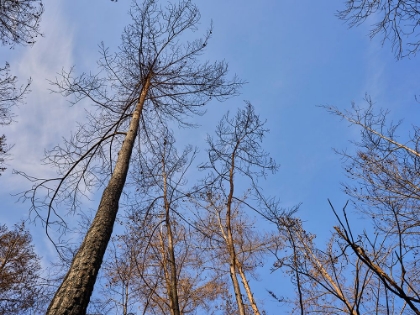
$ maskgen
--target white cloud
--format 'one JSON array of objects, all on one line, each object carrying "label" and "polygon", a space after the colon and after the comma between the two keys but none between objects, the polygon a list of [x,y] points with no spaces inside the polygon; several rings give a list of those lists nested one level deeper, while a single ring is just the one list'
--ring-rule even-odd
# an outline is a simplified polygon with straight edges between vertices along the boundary
[{"label": "white cloud", "polygon": [[0,214],[0,221],[7,222],[16,222],[21,218],[26,216],[27,212],[21,209],[29,209],[29,204],[12,206],[17,197],[9,195],[29,189],[32,184],[21,176],[12,175],[12,170],[16,169],[35,176],[48,177],[54,170],[41,164],[41,160],[45,149],[59,143],[62,136],[68,136],[77,121],[81,120],[85,116],[82,108],[70,108],[62,96],[50,93],[48,79],[53,79],[62,67],[68,68],[73,65],[74,33],[63,11],[60,1],[45,1],[46,10],[43,16],[41,27],[45,37],[40,38],[33,47],[21,47],[16,49],[13,54],[6,52],[3,56],[11,65],[11,72],[17,76],[23,85],[27,79],[32,78],[31,91],[26,98],[25,103],[14,109],[16,116],[16,122],[0,130],[0,134],[5,133],[9,144],[14,145],[10,153],[10,158],[7,162],[8,169],[2,175],[0,179],[2,187],[0,194],[3,205]]},{"label": "white cloud", "polygon": [[[8,163],[10,169],[15,168],[38,176],[41,169],[40,160],[43,156],[44,149],[49,148],[60,141],[60,137],[69,135],[74,126],[76,121],[84,117],[83,108],[70,108],[62,96],[49,92],[51,86],[47,80],[53,80],[58,72],[63,68],[67,69],[73,65],[73,50],[74,44],[73,37],[73,31],[58,1],[48,1],[45,5],[46,9],[42,22],[42,31],[45,35],[32,47],[23,47],[17,57],[10,61],[12,67],[12,71],[16,74],[23,84],[27,78],[32,78],[31,91],[27,96],[25,104],[21,105],[13,111],[17,114],[16,122],[3,130],[7,135],[9,143],[15,145],[11,152],[11,159]],[[4,174],[7,178],[8,183],[13,186],[21,182],[18,178]]]}]

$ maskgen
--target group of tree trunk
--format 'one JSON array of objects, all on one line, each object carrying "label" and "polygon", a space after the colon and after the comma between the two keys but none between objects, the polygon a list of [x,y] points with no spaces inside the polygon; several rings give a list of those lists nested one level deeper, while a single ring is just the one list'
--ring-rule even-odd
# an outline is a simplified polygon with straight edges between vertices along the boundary
[{"label": "group of tree trunk", "polygon": [[[417,269],[419,246],[418,238],[420,187],[420,130],[415,126],[407,139],[399,140],[396,133],[398,125],[387,124],[387,112],[375,111],[369,98],[367,110],[354,106],[352,111],[344,112],[332,106],[325,109],[362,128],[356,154],[341,152],[350,182],[343,186],[351,201],[339,212],[330,204],[338,223],[325,248],[315,241],[316,235],[306,231],[295,209],[282,210],[276,198],[267,198],[262,193],[259,182],[279,167],[260,145],[267,130],[252,105],[247,103],[234,114],[226,113],[216,127],[215,135],[207,137],[207,160],[199,162],[201,180],[192,175],[199,148],[188,146],[178,154],[174,126],[195,127],[190,118],[205,113],[203,107],[213,99],[222,101],[238,94],[243,82],[235,77],[228,79],[227,63],[203,61],[203,55],[212,35],[211,26],[200,39],[186,40],[197,30],[201,14],[190,0],[162,4],[155,0],[133,2],[130,12],[132,22],[124,29],[118,50],[113,54],[102,44],[98,73],[74,74],[74,69],[65,71],[53,82],[56,92],[72,99],[74,104],[87,100],[93,105],[86,124],[81,125],[71,138],[47,152],[46,161],[57,168],[57,178],[40,179],[21,173],[34,185],[22,195],[33,203],[31,209],[43,223],[61,258],[69,263],[67,271],[49,302],[47,314],[84,314],[88,311],[103,314],[221,314],[260,315],[265,314],[251,287],[251,281],[270,254],[275,260],[273,271],[279,269],[289,274],[296,289],[296,298],[280,296],[274,290],[269,293],[283,305],[290,304],[294,314],[420,314],[420,284]],[[33,251],[30,234],[21,225],[10,231],[4,226],[0,226],[0,314],[22,314],[27,311],[42,309],[47,295],[38,258]],[[355,26],[373,14],[384,13],[384,17],[372,31],[372,36],[381,32],[392,42],[398,58],[416,53],[419,42],[403,42],[412,21],[411,32],[415,32],[418,18],[417,1],[381,1],[360,0],[346,2],[347,8],[338,14]],[[4,45],[33,44],[39,33],[39,23],[43,8],[41,1],[30,0],[18,1],[5,0],[0,3],[0,37]],[[83,197],[103,188],[99,205],[79,248],[69,256],[64,244],[58,243],[52,230],[65,232],[68,227],[63,207],[70,213],[80,211]],[[31,83],[15,89],[16,81],[7,64],[0,71],[0,125],[12,123],[12,107],[23,99]],[[350,204],[372,222],[370,230],[360,232],[348,216]],[[8,149],[4,134],[0,139],[0,173]],[[274,228],[262,234],[256,223],[262,219]],[[122,227],[113,234],[115,223]],[[95,283],[97,289],[92,299]]]},{"label": "group of tree trunk", "polygon": [[[217,140],[209,139],[209,163],[202,164],[199,168],[209,170],[204,179],[195,185],[189,186],[186,178],[197,151],[189,145],[179,156],[176,149],[174,136],[165,128],[153,136],[152,141],[142,149],[138,164],[133,164],[135,194],[120,222],[125,226],[125,232],[113,238],[112,256],[105,264],[101,291],[104,297],[93,302],[93,311],[100,313],[112,312],[127,314],[138,308],[146,314],[188,314],[200,312],[211,313],[217,309],[232,314],[261,314],[250,286],[250,279],[268,251],[275,248],[275,239],[273,235],[258,233],[253,223],[246,214],[246,196],[241,195],[234,188],[235,177],[251,176],[251,172],[273,170],[275,165],[258,146],[265,130],[252,106],[248,103],[245,108],[239,111],[235,117],[224,116],[217,130]],[[243,149],[254,145],[254,152]],[[255,190],[256,185],[246,191]]]},{"label": "group of tree trunk", "polygon": [[[357,150],[353,155],[346,152],[336,152],[343,156],[345,163],[344,168],[351,182],[343,184],[343,190],[351,199],[340,212],[330,203],[331,208],[337,220],[337,225],[325,247],[321,247],[314,241],[316,236],[305,230],[302,221],[297,218],[277,218],[279,231],[287,243],[286,247],[290,249],[289,254],[281,253],[274,267],[288,270],[297,289],[297,298],[293,301],[295,311],[304,314],[312,313],[335,314],[420,314],[420,286],[418,268],[419,210],[420,182],[419,159],[420,155],[418,127],[414,127],[409,137],[396,135],[398,125],[387,123],[387,112],[374,110],[371,99],[366,97],[367,106],[363,109],[353,104],[353,111],[343,112],[333,107],[325,107],[328,111],[345,119],[352,124],[361,127],[361,140],[357,144]],[[363,231],[348,215],[349,204],[370,224],[363,224]]]}]

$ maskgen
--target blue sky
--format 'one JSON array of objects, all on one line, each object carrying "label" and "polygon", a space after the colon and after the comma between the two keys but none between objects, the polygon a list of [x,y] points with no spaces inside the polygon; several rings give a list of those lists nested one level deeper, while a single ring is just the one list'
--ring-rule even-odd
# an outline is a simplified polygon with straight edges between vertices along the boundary
[{"label": "blue sky", "polygon": [[[349,140],[357,140],[358,130],[321,109],[316,105],[334,105],[342,109],[349,108],[352,101],[362,105],[365,93],[370,94],[378,107],[388,108],[395,120],[404,119],[408,127],[419,117],[420,108],[413,96],[419,92],[418,84],[420,73],[414,70],[419,64],[419,58],[396,61],[388,43],[382,47],[379,38],[371,40],[367,37],[372,20],[356,28],[349,29],[347,25],[335,17],[335,12],[343,6],[343,1],[317,1],[263,0],[259,1],[239,0],[196,0],[203,16],[198,35],[214,22],[214,32],[205,57],[211,60],[224,59],[229,63],[231,71],[247,82],[240,96],[222,103],[211,103],[205,116],[196,121],[202,125],[199,129],[178,131],[180,144],[204,144],[205,135],[213,131],[216,123],[228,109],[234,112],[246,99],[252,103],[261,117],[266,119],[270,134],[265,138],[264,147],[281,166],[279,171],[262,184],[266,193],[280,197],[283,206],[287,208],[302,202],[299,214],[306,223],[307,230],[317,234],[320,243],[327,237],[335,222],[327,202],[328,197],[338,208],[345,204],[346,198],[339,185],[345,179],[340,160],[331,148],[353,150]],[[17,115],[15,123],[0,130],[7,135],[10,144],[14,144],[6,172],[0,178],[0,222],[10,226],[28,215],[29,204],[16,202],[14,194],[29,188],[30,184],[22,178],[12,174],[13,168],[44,177],[54,174],[53,170],[40,164],[45,150],[60,142],[61,138],[69,135],[76,122],[84,119],[83,106],[69,107],[65,98],[49,92],[48,79],[52,80],[61,69],[75,65],[78,72],[95,70],[98,56],[98,44],[102,41],[112,49],[118,45],[122,29],[129,21],[128,15],[129,1],[123,0],[116,2],[101,0],[67,2],[47,0],[41,26],[44,36],[32,47],[18,47],[12,50],[2,46],[0,62],[9,61],[12,71],[23,83],[31,76],[33,83],[25,104],[14,110]],[[263,288],[282,291],[280,281],[286,281],[279,272],[267,278],[267,271],[262,271],[256,296],[264,300],[267,313],[276,313],[278,305],[269,298]],[[44,257],[45,264],[56,256],[39,223],[30,227],[35,239],[37,252]],[[359,215],[355,214],[353,219],[364,225]],[[86,206],[95,208],[95,200]],[[68,216],[69,221],[78,217]]]}]

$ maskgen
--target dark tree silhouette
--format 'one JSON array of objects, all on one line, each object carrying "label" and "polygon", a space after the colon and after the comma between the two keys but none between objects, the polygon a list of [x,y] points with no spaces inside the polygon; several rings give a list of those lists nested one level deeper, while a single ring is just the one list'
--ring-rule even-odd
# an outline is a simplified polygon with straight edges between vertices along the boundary
[{"label": "dark tree silhouette", "polygon": [[[9,125],[13,120],[12,107],[22,102],[25,95],[29,91],[29,87],[31,80],[28,81],[27,84],[18,88],[16,87],[17,81],[17,77],[10,74],[10,67],[7,62],[3,68],[0,68],[0,126]],[[4,164],[3,163],[9,149],[6,143],[6,136],[2,135],[0,138],[0,173],[5,170]]]},{"label": "dark tree silhouette", "polygon": [[0,40],[3,45],[13,46],[17,44],[30,45],[36,42],[36,37],[41,35],[39,28],[40,21],[44,8],[41,0],[2,0],[0,3]]},{"label": "dark tree silhouette", "polygon": [[407,56],[416,54],[420,46],[419,33],[418,29],[420,17],[420,3],[416,0],[345,0],[346,8],[338,12],[339,18],[347,21],[351,27],[359,25],[367,21],[372,21],[372,28],[370,31],[370,37],[372,38],[379,34],[382,34],[382,43],[390,41],[394,52],[397,59]]}]

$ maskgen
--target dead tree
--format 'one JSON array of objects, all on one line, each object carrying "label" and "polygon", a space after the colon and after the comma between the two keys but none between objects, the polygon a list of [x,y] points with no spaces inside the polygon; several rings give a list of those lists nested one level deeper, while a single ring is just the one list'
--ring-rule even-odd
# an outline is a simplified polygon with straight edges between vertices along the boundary
[{"label": "dead tree", "polygon": [[[189,145],[180,155],[176,152],[174,136],[166,129],[162,129],[147,148],[147,152],[143,151],[140,157],[140,162],[135,170],[139,177],[135,185],[143,197],[142,206],[135,213],[154,217],[148,248],[145,252],[145,257],[150,257],[149,251],[154,252],[153,259],[142,263],[144,275],[140,278],[146,283],[148,288],[153,287],[148,283],[153,283],[155,289],[148,296],[155,301],[149,304],[153,312],[176,315],[193,313],[200,309],[209,312],[211,303],[227,291],[226,287],[211,271],[203,272],[212,262],[206,258],[206,252],[200,248],[196,239],[197,231],[191,226],[191,222],[187,218],[191,192],[186,188],[187,183],[186,174],[196,155],[196,149]],[[161,273],[161,281],[155,277]],[[149,268],[156,265],[160,268]]]},{"label": "dead tree", "polygon": [[[260,314],[245,271],[251,271],[257,267],[254,263],[249,264],[253,255],[259,256],[270,247],[271,243],[269,239],[259,242],[259,238],[255,237],[255,244],[251,241],[253,237],[245,234],[251,230],[248,222],[241,222],[245,217],[241,212],[248,208],[260,213],[266,212],[262,203],[263,198],[258,187],[258,179],[266,176],[268,172],[273,172],[278,168],[275,163],[261,147],[262,138],[267,131],[264,127],[264,123],[255,112],[251,104],[247,103],[244,109],[239,109],[236,115],[232,118],[228,113],[221,120],[216,129],[216,137],[208,137],[208,151],[209,161],[200,167],[210,172],[204,183],[205,190],[199,193],[204,203],[202,207],[213,214],[213,218],[206,219],[205,223],[201,224],[201,228],[208,229],[212,226],[216,228],[206,234],[212,235],[208,241],[213,242],[213,238],[218,235],[218,242],[222,249],[219,259],[226,259],[220,263],[229,265],[229,272],[239,314],[244,315],[249,313],[248,307],[244,301],[241,286],[238,278],[239,274],[252,314]],[[248,180],[250,184],[247,192],[241,196],[237,187],[244,180]],[[256,200],[256,204],[247,200],[247,198]]]},{"label": "dead tree", "polygon": [[[393,0],[389,1],[381,0],[345,0],[345,9],[338,11],[338,17],[348,22],[351,27],[360,25],[366,21],[372,26],[369,36],[372,38],[379,34],[382,34],[382,44],[389,40],[397,60],[405,56],[415,55],[420,47],[420,40],[418,39],[419,31],[418,29],[420,16],[420,5],[417,0]],[[371,20],[373,23],[369,23]]]},{"label": "dead tree", "polygon": [[[0,126],[8,125],[13,122],[13,117],[12,108],[18,104],[22,103],[24,98],[25,94],[29,92],[29,87],[32,80],[28,80],[27,84],[16,88],[17,82],[17,77],[10,74],[10,67],[7,62],[3,68],[0,68]],[[0,138],[0,173],[5,170],[4,164],[6,155],[9,150],[9,147],[6,143],[6,136],[2,135]]]},{"label": "dead tree", "polygon": [[275,216],[281,237],[288,242],[289,255],[283,249],[274,267],[285,269],[291,276],[296,288],[297,297],[291,301],[294,305],[293,313],[298,311],[302,314],[312,313],[333,314],[419,314],[419,296],[418,249],[419,163],[419,134],[417,126],[409,137],[397,137],[396,131],[399,124],[387,124],[387,111],[374,111],[371,100],[367,96],[368,107],[363,109],[353,105],[353,111],[342,111],[333,107],[325,107],[328,111],[361,128],[361,140],[355,143],[357,149],[356,153],[337,152],[343,156],[346,173],[351,181],[343,184],[344,190],[352,199],[352,205],[364,214],[367,230],[362,230],[354,224],[347,214],[346,206],[341,215],[331,206],[338,222],[330,239],[324,248],[317,247],[314,240],[316,236],[305,230],[300,219]]},{"label": "dead tree", "polygon": [[[296,289],[296,297],[288,300],[293,306],[291,313],[306,314],[310,313],[335,314],[404,314],[406,307],[398,303],[394,296],[388,294],[387,289],[374,273],[353,251],[337,232],[332,234],[325,246],[319,247],[315,243],[316,236],[305,230],[300,219],[279,217],[278,222],[279,233],[285,244],[278,253],[278,259],[272,270],[281,269],[291,276],[292,281]],[[368,239],[366,235],[360,235],[358,241],[363,242],[374,260],[379,261],[383,264],[387,264],[390,260],[392,249],[388,247],[389,243],[381,238]]]},{"label": "dead tree", "polygon": [[0,3],[0,40],[3,45],[7,45],[12,47],[16,44],[31,45],[36,41],[36,37],[40,36],[39,25],[44,8],[41,0],[2,0]]},{"label": "dead tree", "polygon": [[133,165],[133,178],[137,193],[137,201],[130,203],[127,219],[122,220],[127,232],[115,238],[115,254],[105,265],[106,274],[105,279],[106,287],[103,291],[106,303],[118,304],[124,315],[131,301],[145,314],[189,314],[201,311],[209,313],[215,300],[226,294],[228,288],[211,272],[205,270],[213,264],[196,238],[198,232],[188,224],[186,212],[190,193],[183,192],[187,183],[185,175],[196,153],[189,146],[179,155],[174,145],[175,139],[166,128],[151,138],[150,143],[143,147],[138,162]]},{"label": "dead tree", "polygon": [[[30,45],[34,43],[37,36],[41,35],[39,31],[39,24],[41,16],[43,12],[42,0],[2,0],[0,3],[0,42],[4,45],[13,47],[17,44]],[[0,69],[0,126],[10,124],[13,119],[11,108],[17,104],[22,102],[25,94],[29,91],[29,87],[31,80],[29,79],[27,84],[17,88],[17,77],[10,74],[10,65],[6,62],[5,66]],[[6,135],[0,135],[0,173],[5,170],[4,163],[7,153],[10,148],[6,144]]]},{"label": "dead tree", "polygon": [[31,190],[26,192],[24,196],[33,202],[32,210],[40,215],[43,208],[48,212],[44,221],[47,232],[51,224],[56,223],[66,227],[58,208],[61,202],[68,201],[70,211],[77,210],[80,196],[103,184],[105,188],[95,217],[77,253],[72,260],[71,266],[49,307],[48,314],[84,314],[110,237],[118,210],[119,200],[125,184],[132,153],[140,129],[146,134],[171,119],[187,126],[186,116],[203,113],[201,108],[212,98],[222,100],[236,93],[241,83],[236,80],[226,81],[227,65],[223,62],[201,62],[201,56],[213,32],[209,29],[203,38],[182,44],[185,33],[196,29],[200,16],[198,9],[189,1],[182,1],[177,5],[169,4],[164,8],[154,0],[148,0],[140,5],[134,2],[130,11],[132,22],[123,32],[121,45],[114,55],[102,46],[102,57],[99,63],[101,71],[97,74],[83,74],[75,78],[71,71],[62,73],[61,78],[52,83],[59,92],[66,96],[72,96],[74,103],[84,100],[90,101],[96,109],[89,115],[89,123],[80,126],[76,133],[61,146],[56,147],[48,153],[46,160],[58,168],[58,177],[50,179],[37,179],[27,176],[34,184]]},{"label": "dead tree", "polygon": [[[166,296],[160,299],[168,301],[167,310],[165,311],[173,315],[180,315],[181,311],[179,295],[179,286],[178,281],[180,274],[178,269],[182,266],[178,260],[183,258],[176,256],[176,247],[179,246],[179,239],[176,241],[176,234],[180,233],[186,234],[180,231],[183,229],[182,224],[176,224],[177,213],[176,209],[180,206],[183,195],[180,188],[185,184],[186,180],[184,176],[195,154],[193,154],[191,161],[188,157],[192,150],[192,147],[187,147],[180,156],[175,149],[175,140],[173,136],[167,128],[162,128],[150,142],[146,150],[145,148],[139,157],[138,169],[137,173],[139,177],[137,181],[138,190],[146,197],[143,208],[149,208],[146,212],[155,217],[156,226],[151,227],[152,233],[150,237],[149,248],[153,248],[157,253],[155,263],[160,266],[163,273],[162,282],[166,292]],[[160,305],[160,309],[166,309],[165,305]],[[142,264],[147,267],[148,262]]]},{"label": "dead tree", "polygon": [[[336,228],[337,234],[363,263],[370,270],[386,289],[388,295],[392,295],[413,312],[419,315],[420,311],[420,290],[419,275],[417,266],[419,262],[418,257],[419,247],[418,243],[419,225],[418,213],[420,197],[419,167],[420,163],[420,135],[419,128],[414,126],[412,132],[409,136],[396,136],[399,124],[388,124],[387,119],[388,111],[374,111],[371,99],[367,97],[368,108],[364,109],[359,108],[354,104],[352,111],[342,111],[332,107],[326,107],[330,112],[343,118],[361,129],[361,140],[355,143],[357,148],[356,153],[339,152],[344,158],[346,172],[351,182],[344,184],[344,190],[352,199],[356,208],[362,212],[373,224],[375,236],[370,236],[366,233],[358,237],[354,236],[354,229],[344,213],[344,220],[336,214],[339,224]],[[382,240],[389,252],[387,259],[381,259],[376,256],[380,249],[372,246],[376,237]]]}]

